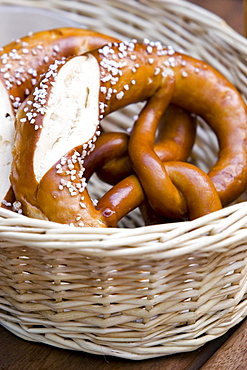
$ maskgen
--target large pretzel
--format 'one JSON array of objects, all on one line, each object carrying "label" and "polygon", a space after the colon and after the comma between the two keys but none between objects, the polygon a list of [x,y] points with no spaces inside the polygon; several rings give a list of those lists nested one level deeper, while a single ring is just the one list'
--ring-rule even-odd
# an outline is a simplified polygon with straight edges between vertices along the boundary
[{"label": "large pretzel", "polygon": [[[128,176],[118,183],[100,199],[98,206],[93,205],[86,188],[81,188],[80,176],[71,177],[80,173],[80,161],[77,153],[83,152],[83,147],[78,146],[65,156],[62,161],[58,161],[42,178],[34,194],[30,193],[36,186],[31,182],[26,182],[25,197],[34,201],[31,206],[26,203],[26,199],[22,197],[24,212],[30,216],[41,217],[47,216],[50,220],[81,226],[116,226],[118,221],[129,212],[135,208],[145,204],[146,200],[141,184],[135,175]],[[174,158],[181,159],[185,158],[189,155],[193,140],[194,127],[193,122],[188,123],[188,118],[184,116],[177,123],[177,119],[163,123],[165,130],[161,127],[161,132],[158,142],[155,147],[163,160]],[[118,155],[121,151],[125,152],[128,141],[128,135],[121,133],[105,133],[100,136],[96,143],[96,149],[84,158],[83,171],[83,182],[88,181],[91,175],[110,160]],[[208,178],[203,172],[191,165],[187,165],[193,175],[193,186],[191,186],[191,176],[185,182],[193,194],[192,198],[196,204],[196,212],[191,210],[189,215],[191,219],[216,210],[221,207],[217,193]],[[173,141],[172,150],[168,151],[164,146],[168,141]],[[28,167],[24,175],[30,179],[32,175],[32,168]],[[181,148],[181,143],[184,139],[183,134],[188,135],[187,144]],[[117,183],[120,169],[113,174],[113,181]],[[181,176],[186,177],[184,166],[180,164]],[[185,209],[187,202],[191,206],[187,199],[183,199]],[[30,126],[22,124],[24,129]],[[26,149],[27,158],[30,154]],[[169,123],[169,127],[164,123]],[[181,188],[182,193],[185,188]],[[128,175],[125,171],[124,176]]]},{"label": "large pretzel", "polygon": [[[1,149],[0,166],[1,170],[0,199],[3,200],[9,188],[9,176],[12,157],[11,153],[13,145],[15,112],[22,102],[30,93],[39,79],[41,74],[45,72],[50,64],[59,59],[83,53],[101,46],[116,39],[110,37],[93,31],[76,28],[62,28],[34,33],[16,40],[0,49],[0,145]],[[10,190],[6,200],[14,199]]]},{"label": "large pretzel", "polygon": [[[224,205],[241,193],[246,187],[246,153],[244,145],[246,138],[246,106],[240,95],[226,79],[205,63],[175,52],[170,48],[164,48],[160,43],[147,43],[141,44],[130,42],[111,44],[80,57],[74,58],[65,63],[53,65],[45,76],[47,97],[41,95],[43,80],[28,100],[30,107],[27,102],[18,110],[16,143],[12,176],[12,182],[16,196],[22,202],[25,213],[32,217],[39,217],[64,222],[74,223],[76,217],[85,224],[91,226],[107,226],[116,209],[109,194],[101,199],[98,206],[107,199],[109,207],[104,203],[104,210],[97,211],[86,191],[83,176],[83,162],[88,153],[92,151],[98,132],[98,94],[100,90],[99,98],[100,120],[111,112],[131,103],[144,100],[148,102],[135,126],[141,125],[145,137],[150,141],[147,145],[148,156],[153,155],[152,140],[146,135],[144,117],[151,122],[159,120],[170,101],[202,116],[211,126],[218,136],[220,147],[219,158],[216,164],[209,173],[214,185],[209,181],[209,188],[213,190],[215,186]],[[55,98],[64,84],[68,95],[74,94],[70,103],[75,103],[76,97],[81,103],[80,108],[76,105],[76,114],[71,117],[65,115],[65,120],[72,119],[72,126],[66,129],[74,131],[66,145],[56,145],[60,137],[56,129],[46,152],[52,149],[53,156],[44,154],[39,148],[46,143],[46,125],[50,127],[50,117],[55,114],[61,115],[58,104],[60,98]],[[145,163],[138,143],[144,141],[135,139],[137,128],[132,136],[129,151],[132,164],[143,185],[144,181],[142,172],[138,172],[138,163]],[[176,201],[182,208],[175,212],[180,218],[184,213],[184,206],[179,196],[179,192],[175,190]],[[79,141],[84,142],[82,155],[70,148],[79,147]],[[158,163],[162,173],[165,168],[155,154],[153,163]],[[24,151],[23,144],[24,139],[29,138],[29,150]],[[34,125],[26,124],[34,114],[37,114]],[[44,109],[42,115],[34,105],[38,102]],[[72,79],[72,75],[78,76],[78,82]],[[150,193],[147,184],[144,193]],[[69,176],[71,180],[64,180],[64,176]],[[138,146],[133,151],[133,142]],[[65,84],[70,78],[71,85]],[[26,173],[22,172],[26,164]],[[30,180],[27,186],[27,176]],[[74,212],[74,219],[70,218]],[[52,167],[56,162],[56,168]],[[63,155],[62,160],[58,159]]]}]

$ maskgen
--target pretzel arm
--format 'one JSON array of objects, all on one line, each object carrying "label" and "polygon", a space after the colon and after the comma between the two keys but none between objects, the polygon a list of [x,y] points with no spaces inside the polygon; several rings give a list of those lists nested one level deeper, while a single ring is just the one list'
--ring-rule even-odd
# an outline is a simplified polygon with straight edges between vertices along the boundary
[{"label": "pretzel arm", "polygon": [[[53,221],[72,225],[82,227],[86,226],[91,227],[106,227],[107,225],[105,218],[96,208],[86,188],[87,183],[87,179],[83,174],[82,178],[78,175],[82,169],[80,162],[80,153],[74,150],[64,155],[64,161],[62,166],[60,160],[43,176],[36,189],[35,200],[32,204],[27,203],[28,211],[30,216],[45,219],[53,220]],[[73,168],[76,172],[76,176],[74,177],[71,172],[71,158],[76,158],[73,162]],[[64,208],[64,203],[66,201],[68,207]],[[48,187],[50,191],[46,191]]]},{"label": "pretzel arm", "polygon": [[[172,161],[187,161],[190,155],[195,140],[196,132],[196,120],[185,111],[177,107],[170,105],[167,110],[160,124],[156,144],[155,142],[154,148],[155,152],[163,162]],[[154,210],[147,200],[140,205],[140,210],[144,221],[146,225],[159,224],[175,221],[171,219],[163,216]]]},{"label": "pretzel arm", "polygon": [[188,163],[172,161],[173,162],[166,162],[164,164],[171,179],[171,180],[177,188],[183,195],[187,206],[187,216],[189,220],[192,220],[221,209],[222,207],[220,199],[213,184],[211,180],[204,172],[192,165]]},{"label": "pretzel arm", "polygon": [[42,74],[47,71],[49,65],[60,59],[82,54],[100,47],[109,42],[118,41],[109,36],[100,33],[85,29],[69,27],[67,28],[61,28],[33,33],[12,42],[3,47],[0,53],[0,83],[1,89],[6,89],[12,103],[14,111],[31,92]]},{"label": "pretzel arm", "polygon": [[[179,191],[185,205],[186,210],[183,217],[192,220],[210,213],[221,209],[222,207],[219,197],[213,184],[209,177],[202,171],[193,165],[183,162],[174,161],[170,162],[165,162],[164,166],[174,185]],[[97,207],[101,212],[109,215],[109,221],[107,220],[111,226],[116,226],[116,222],[132,210],[143,205],[146,200],[146,196],[136,175],[131,175],[110,189],[99,201]],[[164,205],[161,212],[155,214],[155,219],[159,219],[160,222],[164,221],[164,217],[171,219],[171,214],[170,209],[166,206],[170,201],[168,194],[164,192],[165,199],[163,201]],[[177,221],[181,218],[179,214],[179,219],[172,218]],[[148,214],[149,222],[150,220],[150,214]],[[154,217],[153,213],[151,217]]]},{"label": "pretzel arm", "polygon": [[175,106],[169,105],[168,109],[167,109],[160,125],[158,131],[157,139],[154,145],[154,149],[159,158],[164,162],[165,161],[175,160],[178,161],[186,161],[191,153],[192,148],[194,144],[196,135],[196,120],[185,110]]},{"label": "pretzel arm", "polygon": [[[100,173],[102,168],[111,162],[115,162],[116,157],[119,162],[123,156],[126,162],[129,162],[127,157],[128,151],[128,146],[129,136],[127,133],[117,132],[102,132],[95,143],[95,147],[91,154],[86,157],[84,163],[85,171],[85,175],[88,179],[95,171],[98,175]],[[129,163],[126,163],[125,167],[127,167],[127,173],[131,172],[131,168]],[[119,167],[120,163],[114,164],[115,172],[118,172]],[[116,173],[112,179],[116,179],[117,175]],[[122,171],[120,176],[127,177],[122,175]]]},{"label": "pretzel arm", "polygon": [[156,130],[160,119],[168,105],[172,97],[174,90],[174,81],[172,77],[164,88],[157,91],[147,103],[140,114],[138,119],[135,123],[130,137],[129,146],[129,154],[133,168],[137,175],[143,187],[150,204],[152,208],[161,214],[165,208],[165,213],[168,213],[171,218],[183,219],[186,211],[186,207],[180,193],[171,181],[169,176],[162,162],[153,150]]},{"label": "pretzel arm", "polygon": [[[179,64],[175,67],[176,81],[176,87],[173,97],[173,101],[180,106],[201,116],[210,126],[215,133],[219,143],[219,151],[217,160],[215,164],[208,173],[216,188],[223,205],[227,205],[237,198],[246,189],[247,183],[247,153],[246,149],[247,135],[247,107],[243,99],[236,89],[219,73],[202,61],[197,61],[194,65],[193,58],[183,55],[184,67],[180,73],[176,73],[179,69]],[[194,89],[189,87],[194,85]]]},{"label": "pretzel arm", "polygon": [[[196,121],[185,111],[175,106],[169,105],[159,125],[157,138],[154,147],[155,152],[162,161],[168,161],[172,160],[181,161],[185,161],[190,154],[194,143],[196,132]],[[129,135],[127,134],[114,133],[114,135],[118,135],[118,141],[123,140],[122,146],[126,148],[126,151],[122,151],[119,145],[116,155],[115,154],[111,160],[109,153],[111,146],[115,145],[115,140],[112,142],[110,133],[103,133],[104,140],[108,140],[107,153],[101,142],[101,136],[96,143],[95,151],[87,159],[91,161],[91,156],[94,155],[94,159],[100,161],[100,165],[95,170],[100,179],[105,182],[112,185],[116,184],[134,172],[130,162],[127,148],[128,148]],[[90,162],[85,161],[85,167],[94,168]],[[100,158],[103,156],[108,159],[105,164],[102,163]]]},{"label": "pretzel arm", "polygon": [[[112,223],[120,219],[126,214],[137,207],[140,207],[144,219],[149,225],[151,221],[157,223],[168,221],[149,206],[146,198],[144,197],[142,188],[136,176],[130,176],[133,171],[129,160],[128,153],[123,156],[123,152],[127,152],[129,137],[129,135],[120,133],[104,133],[97,139],[95,150],[89,155],[85,161],[85,169],[89,166],[91,170],[96,171],[99,166],[101,170],[97,171],[103,181],[116,185],[104,196],[99,201],[97,208],[102,208],[106,207],[109,216],[108,223],[112,216]],[[196,123],[185,111],[173,106],[169,106],[161,120],[157,137],[157,141],[154,146],[154,150],[162,161],[177,160],[183,161],[187,159],[190,154],[194,142],[196,130]],[[107,150],[111,150],[115,143],[115,140],[110,140],[118,135],[118,141],[122,142],[122,146],[117,149],[119,156],[109,160],[102,168],[102,159],[107,159],[109,154]],[[104,147],[106,139],[108,145]],[[121,148],[126,150],[121,152]],[[100,142],[103,138],[103,143]]]},{"label": "pretzel arm", "polygon": [[130,175],[115,185],[106,193],[101,197],[96,207],[99,211],[104,217],[108,226],[115,227],[119,221],[131,211],[140,206],[145,200],[145,196],[141,185],[138,179],[135,175]]}]

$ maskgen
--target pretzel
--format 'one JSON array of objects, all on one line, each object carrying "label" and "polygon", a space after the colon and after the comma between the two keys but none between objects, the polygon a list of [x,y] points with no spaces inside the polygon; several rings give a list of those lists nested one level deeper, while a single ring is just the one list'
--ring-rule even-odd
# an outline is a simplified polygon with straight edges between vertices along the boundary
[{"label": "pretzel", "polygon": [[[11,179],[16,196],[22,203],[25,214],[34,217],[46,218],[54,221],[91,226],[112,226],[127,207],[121,201],[132,194],[132,183],[120,194],[118,190],[124,189],[118,184],[100,200],[97,209],[93,204],[86,190],[83,165],[85,158],[92,150],[99,134],[98,119],[98,94],[100,90],[99,99],[100,120],[108,114],[129,104],[139,101],[148,100],[147,104],[136,123],[135,128],[141,123],[147,142],[148,151],[152,150],[153,138],[149,138],[145,131],[145,123],[141,117],[149,118],[151,124],[161,117],[170,102],[202,116],[211,126],[218,137],[220,146],[219,159],[209,174],[214,185],[210,182],[205,186],[218,191],[223,203],[232,199],[231,189],[234,188],[234,197],[242,192],[246,185],[246,155],[244,144],[246,137],[246,106],[239,93],[225,78],[205,63],[175,52],[170,48],[165,48],[159,43],[142,43],[130,42],[110,44],[85,55],[70,59],[65,63],[53,65],[45,75],[47,96],[42,96],[42,81],[26,103],[17,112],[17,130]],[[142,140],[137,140],[134,128],[129,149],[131,162],[140,179],[133,189],[138,205],[143,196],[140,191],[144,183],[142,173],[138,173],[138,164],[145,164],[145,160],[142,156],[139,144]],[[174,210],[174,215],[179,218],[184,217],[186,207],[179,190],[169,192],[176,197],[174,204],[178,204],[178,210]],[[64,141],[50,117],[57,115],[59,121],[64,122],[65,136],[70,132],[69,140]],[[73,107],[73,114],[66,111],[61,112],[59,102],[63,102],[66,108],[80,100],[80,106]],[[47,143],[45,127],[53,127],[53,131]],[[154,159],[160,166],[162,173],[165,167],[155,155]],[[41,104],[43,110],[38,112],[33,102]],[[24,150],[23,143],[28,138],[29,142],[28,149]],[[78,142],[82,143],[82,153],[77,152]],[[34,125],[26,124],[36,114]],[[67,103],[63,100],[72,94],[72,98]],[[66,95],[57,98],[62,89]],[[149,199],[149,190],[146,185],[145,192]],[[133,143],[137,144],[137,150],[133,151]],[[155,186],[159,188],[159,177]],[[171,201],[169,211],[173,212]],[[78,81],[71,76],[78,76]],[[151,193],[149,201],[153,202]],[[27,165],[26,173],[22,172]],[[217,93],[217,98],[211,99]]]},{"label": "pretzel", "polygon": [[[122,132],[103,132],[99,137],[95,144],[95,149],[89,156],[85,158],[85,171],[95,171],[100,179],[105,182],[112,185],[117,183],[133,173],[133,170],[129,159],[128,150],[129,139],[130,135]],[[181,161],[185,161],[190,154],[194,143],[196,132],[196,124],[194,119],[185,111],[177,107],[170,105],[165,112],[159,125],[156,141],[153,149],[162,162],[172,160]],[[97,161],[97,167],[94,166]]]},{"label": "pretzel", "polygon": [[[183,111],[175,107],[169,106],[163,119],[160,128],[157,140],[154,146],[154,150],[163,164],[173,184],[179,191],[180,200],[185,210],[186,218],[192,220],[214,211],[221,209],[221,203],[214,187],[207,175],[201,170],[190,164],[181,162],[181,160],[186,160],[190,153],[194,142],[195,134],[195,122]],[[115,226],[116,222],[136,207],[140,207],[146,224],[167,222],[171,220],[171,216],[167,217],[162,216],[162,213],[156,212],[149,204],[138,177],[132,174],[133,170],[127,157],[121,156],[127,141],[130,142],[127,133],[124,137],[122,133],[114,133],[114,140],[111,144],[112,133],[105,133],[98,138],[95,149],[91,155],[85,158],[85,168],[96,170],[106,161],[106,163],[103,168],[113,161],[113,164],[106,173],[103,170],[103,180],[116,185],[99,200],[98,206],[99,210],[108,207],[109,216],[108,225]],[[169,195],[165,193],[165,205],[169,200]],[[129,166],[120,167],[123,162]],[[118,137],[119,145],[115,145]],[[117,184],[121,176],[123,179]],[[115,157],[114,162],[110,157]],[[105,145],[108,139],[108,145]],[[110,213],[113,208],[114,212]],[[106,158],[110,158],[108,162]],[[164,208],[166,211],[166,204]]]},{"label": "pretzel", "polygon": [[[124,193],[129,186],[128,182],[132,177],[128,178],[133,172],[128,154],[129,134],[121,132],[103,132],[96,141],[95,148],[91,154],[85,158],[84,164],[85,170],[84,176],[88,179],[95,171],[102,181],[115,185],[119,182],[125,179],[121,184],[122,188],[120,193]],[[196,122],[187,112],[174,106],[169,106],[166,111],[160,123],[154,150],[160,159],[164,162],[172,160],[179,161],[187,160],[195,140],[196,128]],[[127,195],[118,206],[121,210],[121,214],[119,213],[117,219],[120,219],[131,210],[139,206],[146,224],[167,222],[169,220],[156,213],[148,204],[145,200],[145,196],[136,179],[134,190],[138,190],[131,197]],[[114,194],[115,188],[103,198],[107,204],[106,198],[110,193]],[[125,202],[128,208],[122,208]],[[201,203],[208,200],[200,199]],[[99,206],[103,205],[102,199]]]},{"label": "pretzel", "polygon": [[[154,146],[154,151],[163,162],[172,161],[187,161],[193,147],[196,135],[196,120],[183,110],[177,107],[170,105],[163,116],[163,124],[159,125],[159,129],[156,142]],[[150,205],[148,201],[147,201],[140,205],[141,214],[144,221],[145,225],[159,224],[171,222],[171,219],[163,216],[154,210]]]},{"label": "pretzel", "polygon": [[[136,173],[138,177],[131,175],[112,188],[106,195],[101,198],[98,204],[99,208],[109,207],[115,211],[112,215],[113,222],[117,219],[122,218],[127,211],[122,204],[126,205],[133,204],[129,211],[143,204],[145,194],[151,207],[161,215],[171,219],[183,219],[188,218],[191,220],[211,212],[221,209],[221,203],[214,186],[206,174],[194,166],[186,163],[175,161],[162,163],[162,161],[155,152],[154,145],[156,129],[164,109],[166,109],[169,101],[169,96],[173,91],[173,86],[168,83],[163,90],[158,95],[164,98],[157,101],[156,95],[150,99],[147,105],[142,111],[136,123],[130,136],[129,149],[129,153]],[[186,150],[181,154],[186,158]],[[145,192],[140,189],[140,182]],[[138,165],[136,166],[136,158],[138,158]],[[178,142],[174,148],[179,147]],[[162,153],[165,161],[165,153]],[[171,84],[174,79],[170,79]],[[171,157],[173,153],[169,153]]]},{"label": "pretzel", "polygon": [[[210,179],[202,170],[191,164],[183,162],[171,161],[164,164],[165,169],[168,173],[173,185],[180,197],[179,201],[183,210],[183,219],[187,219],[192,220],[210,213],[221,209],[222,207],[219,197]],[[134,175],[130,175],[111,188],[99,201],[97,206],[106,218],[107,226],[116,226],[117,222],[128,213],[134,209],[141,206],[146,201],[144,192],[138,177]],[[163,208],[161,212],[157,212],[161,216],[166,213],[166,218],[173,219],[182,220],[182,217],[177,217],[167,213],[167,208]],[[166,196],[165,201],[170,202],[169,196]]]},{"label": "pretzel", "polygon": [[[0,199],[3,199],[9,188],[9,176],[12,157],[11,153],[13,145],[15,112],[22,102],[30,93],[42,73],[46,71],[49,65],[58,59],[80,54],[101,46],[108,42],[115,40],[109,36],[104,35],[96,32],[77,28],[62,28],[52,30],[34,33],[14,41],[0,49],[0,122],[1,152],[0,163],[2,174],[0,189]],[[7,198],[6,205],[12,198]]]},{"label": "pretzel", "polygon": [[113,111],[117,110],[128,104],[148,99],[152,96],[158,96],[159,91],[165,86],[170,75],[174,77],[174,92],[171,98],[171,102],[189,111],[199,115],[208,123],[216,134],[219,142],[219,151],[217,163],[209,170],[209,175],[217,190],[223,205],[228,204],[238,197],[246,188],[247,170],[247,154],[245,148],[247,132],[246,104],[241,96],[228,80],[206,63],[195,59],[189,56],[175,52],[171,47],[165,48],[159,43],[150,42],[146,39],[144,44],[135,42],[110,44],[92,53],[98,61],[101,73],[101,85],[100,100],[101,118]]},{"label": "pretzel", "polygon": [[[1,49],[0,56],[1,69],[0,70],[1,89],[6,90],[7,94],[12,102],[12,106],[15,110],[24,99],[28,96],[38,80],[40,75],[45,72],[50,64],[52,64],[55,60],[81,54],[99,47],[111,41],[117,41],[114,38],[89,30],[77,28],[61,28],[34,33],[30,33],[29,35],[16,40],[5,46]],[[6,113],[12,114],[8,110]]]}]

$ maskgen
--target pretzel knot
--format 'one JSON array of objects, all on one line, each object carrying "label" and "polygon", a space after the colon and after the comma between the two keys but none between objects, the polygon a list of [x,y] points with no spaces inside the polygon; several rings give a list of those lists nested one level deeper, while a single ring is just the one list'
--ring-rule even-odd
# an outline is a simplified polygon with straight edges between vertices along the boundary
[{"label": "pretzel knot", "polygon": [[[116,203],[116,196],[124,203],[130,205],[133,198],[131,209],[140,206],[144,215],[150,214],[145,222],[150,223],[150,217],[155,217],[160,219],[181,220],[187,219],[191,220],[217,210],[221,209],[221,202],[214,186],[208,175],[193,165],[179,160],[184,160],[189,156],[195,135],[195,126],[193,121],[183,112],[174,107],[169,106],[167,119],[160,128],[158,142],[155,143],[157,125],[166,107],[162,99],[162,110],[154,98],[142,112],[133,128],[128,145],[128,152],[130,161],[137,175],[131,174],[131,168],[123,165],[123,156],[119,155],[118,159],[114,159],[114,167],[110,166],[110,172],[99,171],[100,177],[107,182],[108,177],[112,182],[119,180],[122,166],[122,177],[126,176],[105,195],[99,200],[98,208],[102,210],[107,203],[109,215],[108,224],[114,223],[116,216],[121,219],[123,210],[122,205]],[[99,158],[102,156],[100,139],[93,154]],[[172,134],[173,143],[168,153],[167,148],[168,142]],[[180,146],[181,142],[190,140],[190,144]],[[117,214],[110,213],[110,204]],[[111,135],[104,134],[109,137],[108,146]],[[165,97],[169,96],[166,90]],[[180,152],[178,148],[184,148]],[[123,194],[121,199],[120,194]]]},{"label": "pretzel knot", "polygon": [[153,209],[157,211],[166,217],[174,219],[184,219],[186,213],[189,213],[189,218],[192,219],[222,207],[217,193],[209,177],[197,168],[188,164],[177,162],[162,163],[162,162],[153,149],[156,130],[161,117],[171,100],[174,89],[174,79],[171,77],[165,86],[158,91],[148,102],[143,110],[134,126],[130,139],[129,148],[129,154],[134,169],[141,183],[149,202]]}]

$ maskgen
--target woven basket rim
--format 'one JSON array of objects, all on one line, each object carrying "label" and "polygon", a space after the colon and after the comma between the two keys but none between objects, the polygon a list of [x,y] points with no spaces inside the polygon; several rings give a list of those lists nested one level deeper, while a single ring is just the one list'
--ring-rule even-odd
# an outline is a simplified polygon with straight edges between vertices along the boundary
[{"label": "woven basket rim", "polygon": [[[22,224],[26,227],[42,229],[55,229],[63,233],[79,235],[88,234],[86,235],[92,234],[92,238],[94,241],[94,235],[97,235],[105,233],[107,235],[111,234],[115,235],[119,234],[120,229],[122,233],[133,234],[133,230],[125,228],[105,228],[100,231],[98,229],[84,228],[74,229],[67,225],[57,224],[53,222],[33,219],[20,215],[13,214],[11,211],[0,209],[1,224],[5,218],[15,219],[17,223]],[[201,19],[202,23],[206,20],[210,19],[210,25],[215,28],[216,31],[221,30],[230,35],[234,40],[237,39],[244,45],[246,45],[246,56],[247,54],[247,39],[240,35],[227,24],[222,18],[203,8],[186,0],[162,0],[162,2],[156,2],[156,4],[165,3],[163,4],[174,6],[174,5],[181,6],[188,9],[193,18],[197,18],[199,14],[206,17]],[[16,1],[10,0],[0,1],[0,7],[15,9],[25,8],[34,9],[45,13],[50,11],[63,16],[69,13],[69,11],[64,9],[56,8],[57,2],[53,0],[51,1],[40,1],[35,3],[35,7],[31,6],[34,2],[29,0]],[[212,214],[204,216],[199,220],[187,221],[182,224],[188,226],[188,230],[190,229],[197,228],[206,223],[214,222],[217,218],[221,219],[235,211],[235,210],[244,209],[245,203],[229,206]],[[151,226],[141,226],[137,228],[143,232],[151,232],[153,233],[160,232],[161,227],[164,233],[171,230],[171,225],[153,225]],[[135,7],[139,4],[132,0],[127,0],[125,3]],[[115,0],[116,6],[121,7],[124,3],[120,0]],[[148,0],[140,0],[139,3],[145,6],[148,4]],[[174,223],[172,229],[176,227],[181,226],[181,223]],[[107,4],[107,0],[102,0],[100,4]],[[63,1],[63,5],[67,3],[68,5],[72,3],[68,1]],[[84,2],[91,5],[90,1],[85,0]],[[75,1],[74,3],[80,3],[80,1]],[[100,240],[97,236],[96,240]],[[49,248],[53,248],[50,244]]]},{"label": "woven basket rim", "polygon": [[[22,243],[26,246],[48,251],[59,250],[75,251],[84,255],[95,257],[137,259],[142,258],[153,260],[176,257],[199,252],[210,252],[223,253],[233,243],[245,243],[247,233],[245,228],[247,221],[247,202],[241,202],[204,216],[192,221],[177,222],[172,224],[161,224],[149,226],[142,226],[135,228],[77,228],[43,220],[32,219],[22,215],[18,215],[8,210],[0,209],[0,240],[10,248],[14,248]],[[202,243],[198,242],[201,238]]]},{"label": "woven basket rim", "polygon": [[[193,17],[196,18],[200,15],[206,17],[208,22],[209,18],[212,21],[211,26],[216,29],[224,30],[224,32],[229,33],[230,31],[231,37],[235,37],[246,45],[247,45],[247,38],[240,34],[234,29],[220,16],[213,13],[213,12],[198,5],[190,2],[187,0],[158,0],[159,5],[163,3],[174,5],[181,6],[189,10],[191,16],[194,12],[195,13]],[[41,12],[48,13],[52,12],[56,14],[68,14],[69,10],[62,10],[58,8],[53,7],[53,3],[57,6],[57,0],[46,1],[48,0],[40,0],[37,2],[33,0],[0,0],[0,7],[7,10],[16,9],[28,8],[33,11],[34,9]],[[125,3],[133,6],[136,0],[125,0]],[[137,0],[141,4],[148,5],[150,1],[144,0]],[[71,4],[71,0],[63,0],[64,5],[65,3]],[[122,0],[115,0],[116,5],[121,4]],[[107,0],[101,0],[101,3],[106,3],[107,5]],[[206,19],[201,18],[200,20],[203,24]],[[72,1],[75,3],[79,3],[82,1]],[[36,2],[35,7],[29,4],[34,4]],[[84,0],[85,4],[88,0]],[[73,22],[77,23],[75,20]]]}]

